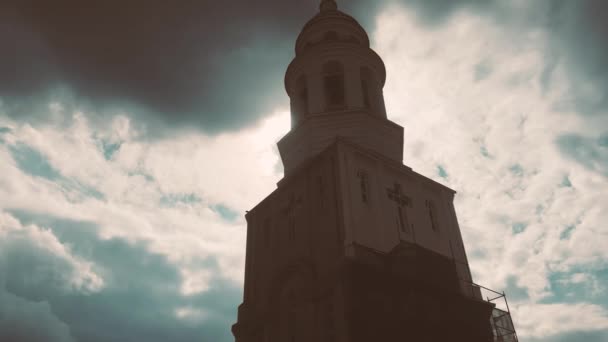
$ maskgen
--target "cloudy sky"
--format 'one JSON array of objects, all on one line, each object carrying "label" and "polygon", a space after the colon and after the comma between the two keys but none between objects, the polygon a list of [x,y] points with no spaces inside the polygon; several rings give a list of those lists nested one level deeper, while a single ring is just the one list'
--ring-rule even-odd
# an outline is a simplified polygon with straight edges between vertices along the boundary
[{"label": "cloudy sky", "polygon": [[[200,1],[151,2],[145,1],[5,0],[0,6],[0,321],[0,340],[39,341],[232,341],[230,329],[242,298],[245,228],[243,214],[274,189],[283,172],[275,143],[289,128],[288,99],[282,88],[284,72],[293,55],[295,36],[319,4],[316,0]],[[521,341],[608,341],[608,26],[606,1],[499,0],[342,0],[340,5],[367,28],[374,48],[383,58],[389,72],[385,92],[389,118],[405,128],[404,164],[458,191],[456,208],[476,283],[507,292]]]}]

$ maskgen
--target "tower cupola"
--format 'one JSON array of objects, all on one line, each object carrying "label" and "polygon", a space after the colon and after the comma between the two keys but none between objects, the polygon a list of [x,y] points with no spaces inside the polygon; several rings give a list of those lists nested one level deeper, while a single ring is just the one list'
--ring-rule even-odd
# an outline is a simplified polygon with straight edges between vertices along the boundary
[{"label": "tower cupola", "polygon": [[297,39],[295,49],[295,57],[288,67],[285,77],[285,87],[291,103],[291,132],[278,143],[286,172],[294,168],[304,159],[312,156],[338,136],[349,139],[378,151],[401,162],[402,154],[402,128],[387,119],[383,95],[383,89],[386,78],[386,70],[383,61],[370,47],[369,38],[364,28],[352,17],[340,11],[334,0],[321,0],[320,11],[305,24]]}]

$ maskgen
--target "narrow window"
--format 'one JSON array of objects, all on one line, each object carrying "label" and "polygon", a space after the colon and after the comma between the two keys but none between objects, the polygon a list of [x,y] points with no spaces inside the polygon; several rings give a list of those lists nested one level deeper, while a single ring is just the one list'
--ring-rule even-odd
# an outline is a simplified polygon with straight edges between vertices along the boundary
[{"label": "narrow window", "polygon": [[431,222],[431,227],[433,231],[438,232],[439,228],[439,227],[437,219],[437,215],[436,206],[434,202],[430,200],[427,200],[426,202],[428,210],[429,217]]},{"label": "narrow window", "polygon": [[369,88],[368,81],[362,78],[361,83],[363,95],[363,99],[364,107],[366,109],[371,109],[370,97],[369,92]]},{"label": "narrow window", "polygon": [[309,112],[308,101],[308,96],[307,81],[306,76],[300,76],[296,83],[295,106],[295,110],[297,114],[300,118],[304,117]]},{"label": "narrow window", "polygon": [[317,184],[318,182],[320,200],[319,201],[319,205],[322,209],[324,206],[325,198],[324,200],[325,194],[325,187],[322,176],[318,176],[317,179]]},{"label": "narrow window", "polygon": [[361,197],[362,202],[366,204],[369,202],[369,178],[367,173],[363,170],[359,170],[357,174],[358,178],[359,176],[359,181]]},{"label": "narrow window", "polygon": [[343,107],[345,104],[344,69],[342,64],[336,61],[330,61],[324,65],[323,69],[324,79],[324,87],[326,102],[328,109],[334,109]]},{"label": "narrow window", "polygon": [[370,70],[366,67],[362,67],[360,72],[361,76],[361,84],[363,99],[364,108],[368,109],[372,109],[371,102],[371,94],[373,93],[371,88],[373,82]]}]

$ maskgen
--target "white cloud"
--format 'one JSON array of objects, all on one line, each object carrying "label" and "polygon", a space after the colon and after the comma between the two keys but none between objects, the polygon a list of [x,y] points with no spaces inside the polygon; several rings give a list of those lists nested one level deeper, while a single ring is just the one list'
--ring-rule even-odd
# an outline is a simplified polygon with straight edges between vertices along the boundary
[{"label": "white cloud", "polygon": [[197,269],[191,268],[187,268],[182,270],[182,274],[183,280],[181,289],[181,293],[186,296],[187,296],[207,291],[209,289],[209,285],[212,278],[211,270],[202,267]]},{"label": "white cloud", "polygon": [[[57,287],[63,290],[74,290],[84,292],[96,292],[102,289],[104,285],[103,279],[94,270],[94,263],[72,255],[69,247],[61,243],[51,231],[34,225],[23,226],[13,216],[0,211],[0,278],[5,282],[11,279],[18,278],[21,284],[27,286]],[[23,268],[16,271],[20,274],[9,271],[15,269],[10,267],[13,263]]]},{"label": "white cloud", "polygon": [[[598,277],[591,273],[576,273],[568,274],[562,278],[556,281],[561,285],[573,290],[582,290],[588,295],[592,297],[596,298],[602,295],[606,292],[606,285]],[[572,291],[567,294],[567,295],[572,297],[576,294]]]},{"label": "white cloud", "polygon": [[[7,144],[0,146],[0,173],[7,176],[0,179],[0,208],[33,212],[76,221],[92,222],[99,227],[99,233],[103,239],[118,237],[132,242],[146,241],[150,251],[164,255],[182,269],[183,292],[189,295],[206,290],[213,275],[208,267],[200,266],[209,258],[215,258],[221,276],[241,284],[243,277],[245,224],[242,214],[255,205],[274,188],[281,175],[276,166],[280,160],[274,144],[288,128],[288,114],[278,111],[255,126],[242,131],[213,137],[190,133],[157,141],[142,141],[126,117],[116,116],[108,127],[94,127],[84,113],[62,113],[69,117],[58,121],[61,125],[52,123],[34,126],[3,119],[13,130],[6,137]],[[61,176],[60,180],[50,180],[29,175],[20,170],[8,147],[21,144],[38,151]],[[237,213],[234,221],[223,219],[220,213],[213,209],[219,204]],[[104,142],[118,146],[109,159],[104,156]],[[52,104],[59,113],[60,104]],[[91,192],[100,194],[96,198]]]},{"label": "white cloud", "polygon": [[[388,78],[385,94],[389,118],[405,127],[404,163],[419,172],[457,190],[456,209],[475,279],[478,283],[502,290],[513,277],[517,285],[527,291],[528,299],[519,299],[527,313],[537,309],[546,311],[534,321],[538,328],[523,326],[520,336],[550,334],[551,309],[575,310],[568,306],[534,304],[553,295],[549,275],[555,272],[570,272],[579,267],[594,269],[608,264],[608,206],[607,178],[563,156],[556,145],[556,138],[564,133],[588,134],[589,124],[582,115],[558,110],[568,100],[572,85],[566,77],[565,66],[557,63],[553,71],[551,87],[545,88],[540,84],[549,51],[546,33],[539,29],[522,26],[499,26],[492,18],[476,16],[466,11],[458,12],[444,23],[433,27],[419,25],[414,15],[403,7],[394,6],[384,11],[378,18],[374,34],[375,48],[386,62]],[[595,317],[605,317],[601,307],[581,306],[575,308]],[[591,327],[576,320],[562,327],[560,332]],[[447,179],[441,178],[436,170],[439,165],[447,171]],[[515,315],[525,319],[528,315],[516,311]],[[573,226],[569,236],[563,232]]]},{"label": "white cloud", "polygon": [[175,310],[175,314],[177,318],[187,321],[195,323],[199,323],[209,317],[209,313],[199,308],[195,308],[190,306],[186,306],[184,307],[180,307]]},{"label": "white cloud", "polygon": [[516,327],[520,336],[538,337],[552,336],[568,332],[591,331],[596,331],[608,329],[608,311],[604,308],[598,305],[585,303],[569,304],[559,304],[528,304],[516,306],[514,312],[514,316]]}]

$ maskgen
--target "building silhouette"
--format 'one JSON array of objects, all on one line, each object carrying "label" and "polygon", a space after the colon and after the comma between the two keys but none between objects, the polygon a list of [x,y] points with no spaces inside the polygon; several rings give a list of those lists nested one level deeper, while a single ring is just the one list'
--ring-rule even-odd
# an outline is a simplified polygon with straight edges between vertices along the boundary
[{"label": "building silhouette", "polygon": [[305,25],[296,42],[296,56],[286,71],[285,86],[291,101],[291,129],[278,143],[285,173],[276,190],[246,214],[248,227],[247,236],[244,299],[238,310],[238,322],[231,328],[237,342],[263,342],[450,341],[517,341],[508,309],[498,309],[496,299],[507,300],[501,292],[491,298],[482,296],[483,288],[473,283],[453,204],[455,191],[417,173],[402,163],[404,133],[403,128],[387,119],[383,96],[386,73],[382,60],[370,47],[368,35],[354,18],[338,10],[334,0],[322,0],[319,12]]}]

